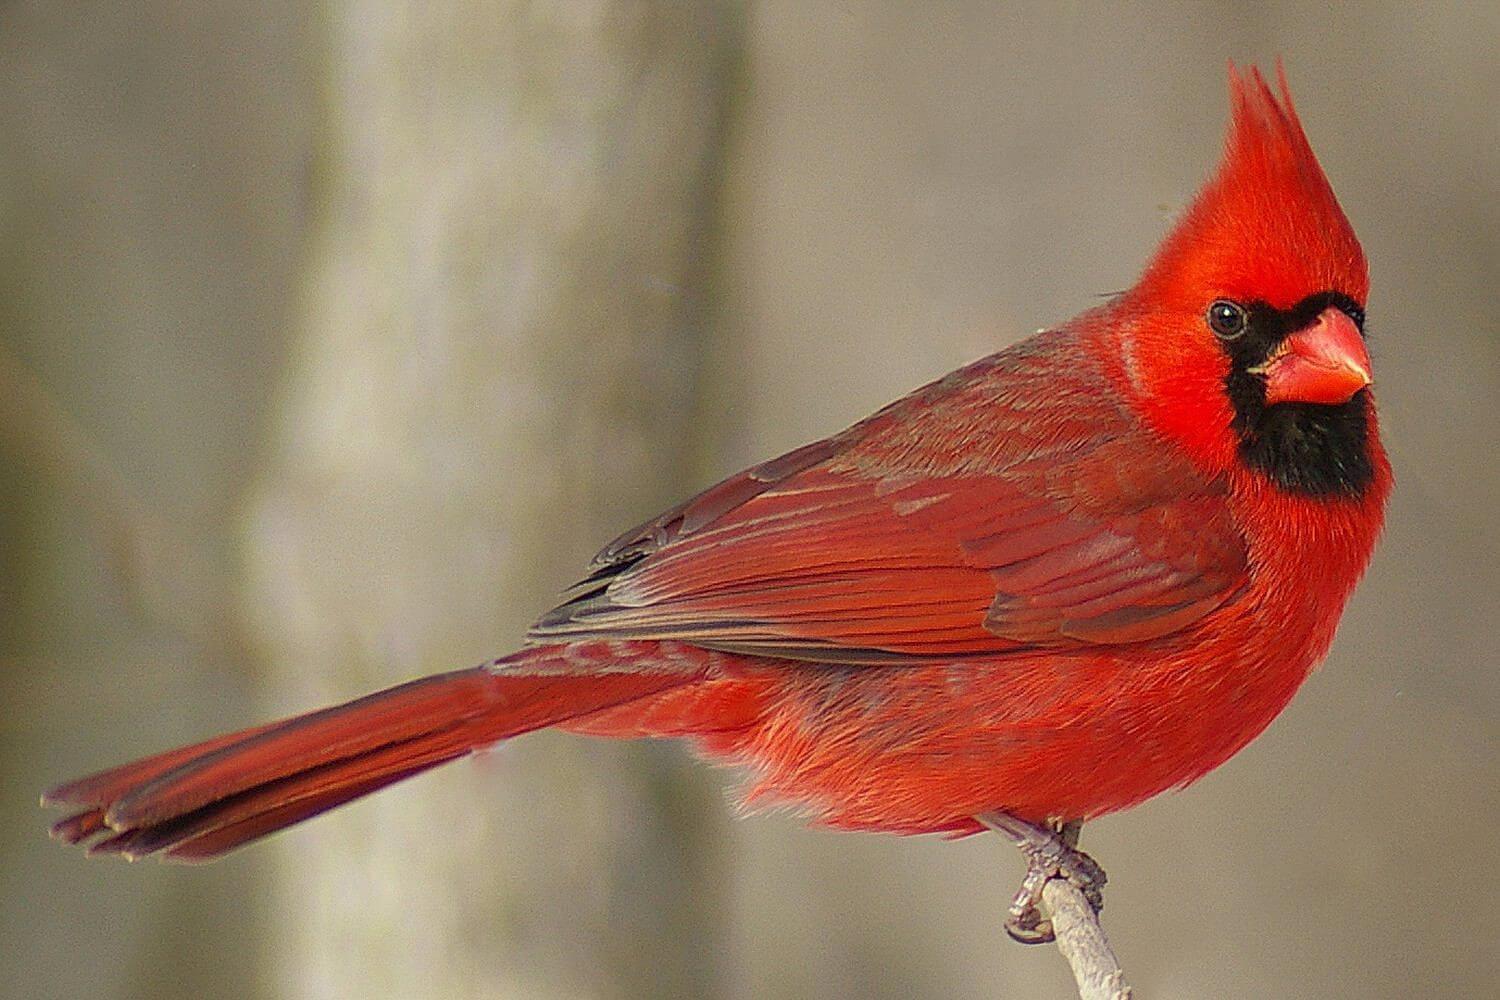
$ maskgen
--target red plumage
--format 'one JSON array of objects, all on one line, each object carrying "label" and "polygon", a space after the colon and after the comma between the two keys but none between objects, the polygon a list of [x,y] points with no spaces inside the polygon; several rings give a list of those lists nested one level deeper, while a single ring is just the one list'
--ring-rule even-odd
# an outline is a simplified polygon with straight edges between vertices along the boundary
[{"label": "red plumage", "polygon": [[1233,119],[1223,163],[1128,293],[1063,325],[953,373],[837,435],[736,475],[610,543],[583,581],[533,627],[527,649],[486,666],[418,681],[347,704],[140,761],[56,788],[46,798],[78,809],[54,830],[71,843],[102,835],[93,850],[203,859],[499,740],[549,725],[602,736],[688,738],[706,757],[746,765],[754,775],[748,802],[791,802],[830,826],[903,832],[975,832],[979,815],[1003,811],[1032,821],[1093,818],[1198,778],[1244,746],[1278,714],[1329,646],[1342,608],[1373,552],[1391,480],[1377,430],[1360,330],[1368,284],[1363,254],[1308,144],[1283,83],[1280,100],[1256,72],[1232,75]]}]

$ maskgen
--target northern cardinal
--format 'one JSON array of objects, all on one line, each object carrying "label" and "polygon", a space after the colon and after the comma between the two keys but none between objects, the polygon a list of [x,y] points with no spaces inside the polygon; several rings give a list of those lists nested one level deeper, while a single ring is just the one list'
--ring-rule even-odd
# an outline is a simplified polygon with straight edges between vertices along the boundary
[{"label": "northern cardinal", "polygon": [[1305,137],[1283,77],[1275,95],[1259,72],[1230,70],[1232,118],[1222,162],[1130,290],[1064,324],[945,376],[840,433],[734,475],[608,544],[560,604],[537,620],[520,651],[468,670],[426,677],[357,700],[141,760],[53,788],[44,799],[75,809],[53,832],[96,853],[203,860],[503,739],[548,726],[606,737],[685,737],[703,756],[749,768],[748,803],[792,803],[826,826],[876,831],[961,834],[1000,828],[1028,850],[1032,870],[1010,916],[1017,936],[1046,937],[1036,905],[1041,882],[1060,873],[1086,886],[1096,906],[1101,875],[1075,846],[1078,824],[1196,780],[1246,745],[1279,713],[1330,646],[1341,611],[1373,553],[1392,479],[1378,436],[1363,326],[1368,280],[1364,254]]}]

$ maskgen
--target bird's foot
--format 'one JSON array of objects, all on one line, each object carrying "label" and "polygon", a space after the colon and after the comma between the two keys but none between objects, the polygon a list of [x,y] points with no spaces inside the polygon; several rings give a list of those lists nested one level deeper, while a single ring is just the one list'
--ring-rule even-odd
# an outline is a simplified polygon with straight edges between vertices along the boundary
[{"label": "bird's foot", "polygon": [[1080,890],[1096,914],[1103,909],[1102,889],[1108,879],[1102,868],[1088,855],[1077,848],[1081,821],[1041,825],[1022,820],[1005,813],[991,813],[975,817],[985,826],[1006,836],[1025,854],[1028,864],[1026,875],[1009,908],[1005,931],[1015,940],[1024,944],[1043,944],[1055,939],[1050,921],[1043,916],[1040,907],[1044,886],[1053,878],[1065,879]]}]

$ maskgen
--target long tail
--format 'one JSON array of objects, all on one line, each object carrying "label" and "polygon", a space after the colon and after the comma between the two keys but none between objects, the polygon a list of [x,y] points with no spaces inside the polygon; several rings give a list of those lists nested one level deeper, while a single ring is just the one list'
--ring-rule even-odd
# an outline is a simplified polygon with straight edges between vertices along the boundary
[{"label": "long tail", "polygon": [[558,646],[527,650],[496,664],[423,678],[339,705],[166,752],[58,786],[45,793],[43,803],[79,810],[52,826],[52,836],[74,845],[95,838],[88,853],[120,854],[132,860],[155,853],[177,860],[208,861],[251,841],[506,738],[592,714],[694,681],[699,673],[662,669],[573,671],[558,662]]}]

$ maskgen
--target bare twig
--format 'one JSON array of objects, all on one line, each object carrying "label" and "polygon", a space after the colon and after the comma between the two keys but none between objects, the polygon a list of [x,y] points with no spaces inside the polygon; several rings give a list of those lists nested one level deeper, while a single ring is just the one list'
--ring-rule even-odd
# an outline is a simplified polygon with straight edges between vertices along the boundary
[{"label": "bare twig", "polygon": [[1040,823],[1024,820],[1003,811],[975,815],[979,823],[1009,839],[1028,860],[1027,874],[1011,905],[1005,931],[1017,941],[1028,944],[1055,941],[1074,974],[1081,1000],[1128,1000],[1133,995],[1097,918],[1106,876],[1096,862],[1077,848],[1082,821]]},{"label": "bare twig", "polygon": [[1111,948],[1095,913],[1080,890],[1064,878],[1053,878],[1046,882],[1042,891],[1042,901],[1049,917],[1058,948],[1070,965],[1076,981],[1081,1000],[1129,1000],[1133,995],[1117,959]]}]

